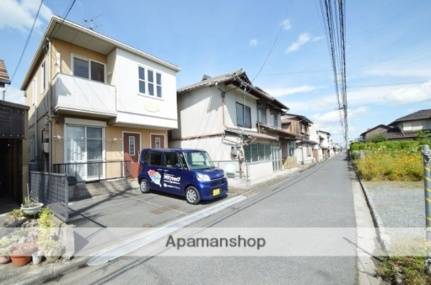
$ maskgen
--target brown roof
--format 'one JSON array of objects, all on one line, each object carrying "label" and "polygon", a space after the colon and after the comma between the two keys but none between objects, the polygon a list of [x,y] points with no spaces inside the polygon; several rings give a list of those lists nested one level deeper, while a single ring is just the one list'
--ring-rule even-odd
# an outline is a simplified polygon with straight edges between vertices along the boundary
[{"label": "brown roof", "polygon": [[10,79],[5,65],[4,60],[0,59],[0,85],[9,84],[10,84]]},{"label": "brown roof", "polygon": [[286,113],[281,119],[282,123],[289,123],[289,119],[299,118],[297,119],[300,121],[302,121],[306,123],[311,125],[313,122],[305,116],[296,114],[288,113]]}]

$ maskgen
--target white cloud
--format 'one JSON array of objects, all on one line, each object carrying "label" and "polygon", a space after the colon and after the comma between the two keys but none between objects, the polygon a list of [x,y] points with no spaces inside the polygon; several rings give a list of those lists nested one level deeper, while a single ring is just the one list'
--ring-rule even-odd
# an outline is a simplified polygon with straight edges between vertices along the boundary
[{"label": "white cloud", "polygon": [[[394,106],[403,105],[412,103],[431,102],[431,80],[426,82],[415,84],[404,84],[388,86],[377,86],[348,89],[347,96],[349,106],[355,107],[359,106],[368,105],[385,106],[389,105]],[[308,100],[293,101],[289,100],[281,100],[294,112],[322,112],[322,110],[329,110],[337,107],[337,102],[335,94],[325,95]]]},{"label": "white cloud", "polygon": [[431,76],[431,68],[408,68],[397,66],[399,67],[381,66],[365,70],[365,75],[379,76],[402,77],[409,77],[430,78]]},{"label": "white cloud", "polygon": [[275,97],[282,97],[295,94],[311,92],[317,89],[315,86],[307,85],[303,85],[301,86],[292,87],[284,88],[269,88],[265,89],[269,94]]},{"label": "white cloud", "polygon": [[[9,28],[24,31],[28,29],[32,26],[34,19],[36,13],[39,5],[39,1],[29,0],[24,0],[20,1],[16,0],[2,0],[0,12],[0,29]],[[36,23],[36,28],[40,26],[42,21],[48,21],[54,13],[47,6],[43,4],[42,5],[38,21]]]},{"label": "white cloud", "polygon": [[256,47],[259,43],[258,39],[256,38],[252,38],[251,40],[250,38],[249,45],[251,47]]},{"label": "white cloud", "polygon": [[350,104],[386,104],[399,105],[422,102],[431,100],[431,80],[427,81],[428,82],[413,84],[404,84],[388,86],[378,86],[358,88],[348,92],[348,96]]},{"label": "white cloud", "polygon": [[[314,120],[320,124],[337,123],[339,122],[343,112],[339,110],[333,110],[327,112],[314,114],[312,117]],[[353,108],[348,108],[348,112],[349,118],[352,118],[364,113],[367,112],[367,108],[363,106],[359,107]]]},{"label": "white cloud", "polygon": [[[24,104],[25,100],[24,96],[24,92],[14,87],[11,86],[7,88],[5,96],[5,100],[11,102],[22,104]],[[0,97],[3,98],[3,90],[5,89],[0,88]]]},{"label": "white cloud", "polygon": [[286,18],[287,19],[284,19],[281,23],[282,28],[285,30],[290,30],[292,28],[290,20]]},{"label": "white cloud", "polygon": [[323,39],[323,36],[318,36],[314,37],[312,36],[308,33],[301,33],[295,41],[291,44],[289,46],[286,50],[285,52],[288,54],[294,52],[298,50],[303,46],[311,42],[317,42]]}]

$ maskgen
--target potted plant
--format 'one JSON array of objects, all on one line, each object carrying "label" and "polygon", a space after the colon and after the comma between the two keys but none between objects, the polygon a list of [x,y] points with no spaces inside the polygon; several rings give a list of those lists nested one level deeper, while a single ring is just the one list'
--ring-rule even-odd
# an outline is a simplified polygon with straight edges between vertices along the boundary
[{"label": "potted plant", "polygon": [[11,247],[10,256],[12,263],[16,266],[21,266],[25,265],[31,261],[32,257],[32,253],[36,251],[38,249],[37,248],[34,243],[30,243],[26,242],[28,243],[18,243]]},{"label": "potted plant", "polygon": [[54,262],[60,258],[61,258],[64,249],[60,242],[57,241],[52,239],[49,239],[44,241],[40,244],[41,250],[46,259],[47,262],[50,263]]},{"label": "potted plant", "polygon": [[10,248],[14,241],[13,239],[6,237],[2,237],[4,238],[0,239],[0,264],[5,264],[10,262]]},{"label": "potted plant", "polygon": [[43,206],[43,203],[36,202],[32,201],[27,190],[27,193],[25,197],[24,198],[24,202],[21,206],[21,209],[25,215],[32,216],[34,216],[38,214]]}]

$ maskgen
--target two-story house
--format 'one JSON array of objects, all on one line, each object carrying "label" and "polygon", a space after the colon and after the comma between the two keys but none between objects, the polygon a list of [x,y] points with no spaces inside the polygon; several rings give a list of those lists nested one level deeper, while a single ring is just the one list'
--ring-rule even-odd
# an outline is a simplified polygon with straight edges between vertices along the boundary
[{"label": "two-story house", "polygon": [[288,109],[285,105],[261,89],[252,84],[245,72],[242,69],[234,72],[212,77],[204,75],[201,81],[179,89],[177,93],[178,107],[179,128],[171,132],[170,144],[175,147],[192,148],[197,148],[206,150],[219,167],[224,169],[229,177],[239,177],[251,180],[267,176],[282,168],[280,141],[280,136],[289,136],[281,128],[281,114]]},{"label": "two-story house", "polygon": [[141,148],[147,147],[162,148],[168,145],[167,131],[177,128],[176,75],[178,67],[154,56],[72,22],[53,16],[39,45],[24,79],[21,89],[25,91],[26,103],[29,107],[29,128],[30,160],[34,162],[33,168],[58,172],[64,172],[82,181],[96,180],[128,176],[136,177],[138,173],[138,159]]},{"label": "two-story house", "polygon": [[327,159],[331,157],[334,153],[333,148],[331,136],[330,132],[329,132],[322,130],[317,130],[317,132],[319,139],[319,146],[322,152],[323,159]]},{"label": "two-story house", "polygon": [[294,135],[294,138],[283,140],[282,147],[282,155],[285,167],[290,168],[295,166],[298,164],[308,164],[318,160],[317,153],[314,148],[318,143],[310,139],[310,132],[312,128],[313,122],[303,115],[291,114],[287,113],[282,116],[282,128],[288,132]]},{"label": "two-story house", "polygon": [[415,139],[420,131],[431,131],[431,109],[423,109],[425,110],[420,110],[402,117],[398,118],[388,125],[380,124],[364,132],[360,135],[362,140],[366,141],[378,139],[396,140],[411,139]]}]

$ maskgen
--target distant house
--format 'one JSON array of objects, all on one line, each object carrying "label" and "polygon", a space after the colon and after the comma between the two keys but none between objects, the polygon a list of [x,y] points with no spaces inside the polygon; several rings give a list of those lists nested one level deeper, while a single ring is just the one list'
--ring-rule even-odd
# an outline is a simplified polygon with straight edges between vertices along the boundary
[{"label": "distant house", "polygon": [[310,139],[313,122],[303,115],[291,114],[286,114],[282,116],[282,128],[296,137],[293,139],[284,141],[282,144],[282,157],[287,167],[295,166],[297,164],[308,164],[318,160],[318,156],[317,149],[313,149],[319,142]]},{"label": "distant house", "polygon": [[331,135],[329,132],[322,130],[318,130],[317,132],[319,139],[319,146],[321,150],[323,158],[323,159],[327,159],[333,155],[334,153],[334,149],[332,145]]},{"label": "distant house", "polygon": [[360,135],[362,140],[367,141],[380,136],[384,137],[386,139],[391,140],[414,139],[420,131],[431,131],[431,109],[423,109],[399,118],[387,125],[380,124],[364,132]]},{"label": "distant house", "polygon": [[385,136],[385,134],[391,129],[389,126],[382,124],[380,124],[376,126],[372,128],[371,128],[364,132],[360,135],[362,140],[367,141],[372,140],[380,136],[386,137]]},{"label": "distant house", "polygon": [[281,115],[288,110],[286,106],[266,92],[253,84],[243,69],[233,72],[211,77],[204,75],[201,81],[179,89],[177,93],[179,129],[171,131],[170,147],[196,148],[206,150],[219,167],[223,168],[229,177],[252,180],[267,177],[277,171],[282,169],[281,140],[295,137],[281,128]]}]

